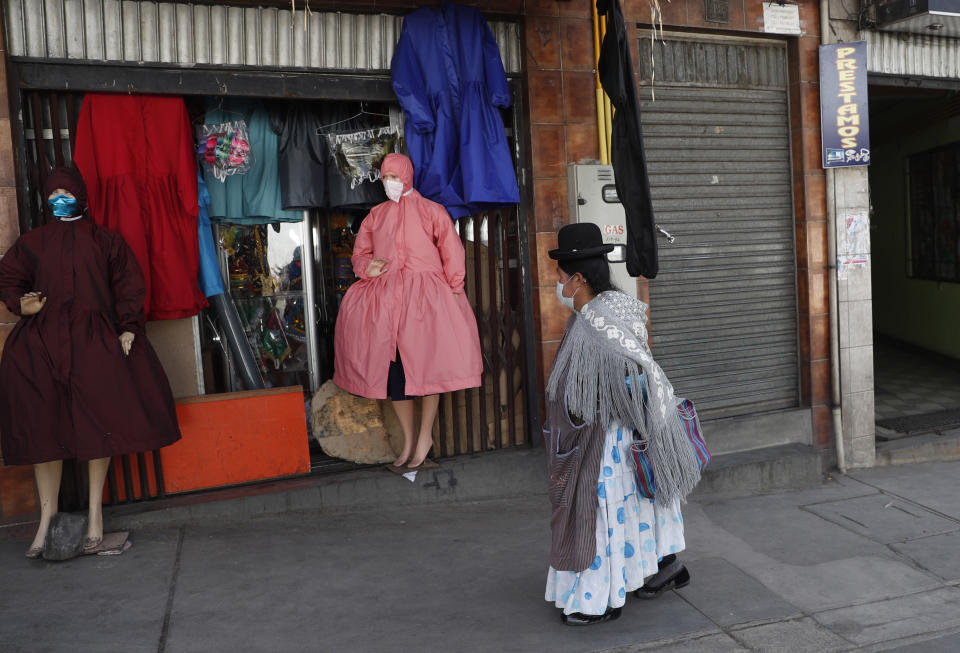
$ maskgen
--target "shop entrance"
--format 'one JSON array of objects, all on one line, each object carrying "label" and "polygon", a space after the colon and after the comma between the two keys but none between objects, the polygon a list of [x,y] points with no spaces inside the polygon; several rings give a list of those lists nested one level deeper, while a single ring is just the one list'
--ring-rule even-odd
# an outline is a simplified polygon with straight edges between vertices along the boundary
[{"label": "shop entrance", "polygon": [[[872,260],[872,301],[875,405],[877,445],[909,437],[960,431],[960,340],[956,339],[960,315],[960,195],[960,85],[927,87],[919,80],[892,78],[880,85],[872,78],[870,91],[871,159],[869,170],[871,201],[870,228]],[[859,327],[848,324],[851,332]]]},{"label": "shop entrance", "polygon": [[[314,392],[333,375],[333,335],[339,301],[354,279],[349,261],[355,233],[368,209],[382,198],[370,196],[361,201],[299,211],[299,215],[250,223],[224,215],[216,226],[222,272],[259,372],[267,387],[303,386],[306,412]],[[528,350],[530,297],[525,212],[522,207],[509,207],[459,219],[456,227],[466,250],[467,267],[466,292],[477,317],[484,363],[483,387],[444,395],[435,430],[435,456],[442,457],[529,444],[530,420],[537,420],[530,410],[531,367]],[[24,191],[20,198],[25,230],[37,226],[41,203],[38,190],[48,169],[72,161],[75,127],[84,94],[22,88],[19,97],[25,124],[18,145]],[[206,393],[245,390],[224,341],[223,327],[205,312],[192,322],[198,344],[197,385]],[[399,123],[399,111],[390,102],[389,80],[380,80],[371,100],[247,98],[243,102],[262,102],[276,109],[313,106],[354,119],[362,115],[374,129]],[[164,495],[160,457],[149,452],[130,456],[112,470],[108,485],[113,504]],[[222,109],[220,97],[199,94],[186,96],[189,113],[200,125],[212,105]],[[328,458],[311,438],[314,472],[337,471],[357,465]],[[511,140],[524,131],[514,127],[523,109],[517,105],[503,117]],[[77,491],[74,502],[64,496],[64,506],[82,505],[84,494]],[[71,494],[70,472],[63,483],[65,496]],[[512,149],[519,157],[525,150],[521,143]],[[514,97],[519,102],[519,84],[513,83]],[[76,487],[83,487],[83,479],[76,475]],[[371,87],[368,79],[359,87]]]}]

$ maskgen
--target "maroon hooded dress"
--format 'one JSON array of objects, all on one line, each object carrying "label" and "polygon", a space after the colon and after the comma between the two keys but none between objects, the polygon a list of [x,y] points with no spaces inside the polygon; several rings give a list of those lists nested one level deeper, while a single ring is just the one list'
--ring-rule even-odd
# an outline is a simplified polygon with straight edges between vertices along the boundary
[{"label": "maroon hooded dress", "polygon": [[[20,316],[20,298],[29,291],[41,291],[48,301],[36,315],[22,317],[6,341],[0,361],[0,446],[5,464],[18,465],[74,458],[81,461],[157,449],[180,439],[173,398],[168,380],[144,332],[144,277],[130,248],[119,235],[96,225],[86,215],[74,221],[54,221],[23,234],[0,260],[0,301]],[[68,189],[84,204],[86,193],[78,172],[60,169],[52,173],[44,185],[44,198],[55,188]],[[136,335],[129,357],[124,355],[118,337],[125,330]]]}]

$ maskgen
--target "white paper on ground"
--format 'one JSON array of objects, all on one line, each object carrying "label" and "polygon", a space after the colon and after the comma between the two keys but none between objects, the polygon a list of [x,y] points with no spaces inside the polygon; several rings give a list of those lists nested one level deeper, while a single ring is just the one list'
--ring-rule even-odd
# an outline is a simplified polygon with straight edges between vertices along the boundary
[{"label": "white paper on ground", "polygon": [[411,482],[415,482],[416,474],[417,476],[417,471],[412,471],[410,472],[404,473],[403,476],[405,478]]}]

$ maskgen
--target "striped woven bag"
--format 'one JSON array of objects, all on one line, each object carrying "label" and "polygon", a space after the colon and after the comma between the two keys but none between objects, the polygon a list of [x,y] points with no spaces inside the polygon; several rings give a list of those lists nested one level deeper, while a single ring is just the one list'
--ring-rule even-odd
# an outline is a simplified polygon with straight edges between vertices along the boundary
[{"label": "striped woven bag", "polygon": [[698,459],[699,467],[701,471],[707,466],[711,459],[711,455],[703,439],[700,423],[693,402],[688,399],[683,398],[678,400],[678,412],[690,442]]},{"label": "striped woven bag", "polygon": [[636,474],[638,491],[641,496],[649,499],[653,499],[655,495],[655,483],[653,475],[653,471],[645,455],[646,447],[646,442],[640,438],[638,432],[634,430],[634,441],[632,447],[632,453],[636,466]]},{"label": "striped woven bag", "polygon": [[[678,400],[677,409],[689,441],[697,458],[699,469],[703,470],[711,460],[711,455],[703,439],[699,419],[692,401],[688,399],[683,398]],[[655,481],[652,468],[645,454],[647,443],[641,438],[638,432],[634,430],[634,441],[631,448],[636,467],[637,486],[640,495],[649,499],[653,499],[656,491]]]}]

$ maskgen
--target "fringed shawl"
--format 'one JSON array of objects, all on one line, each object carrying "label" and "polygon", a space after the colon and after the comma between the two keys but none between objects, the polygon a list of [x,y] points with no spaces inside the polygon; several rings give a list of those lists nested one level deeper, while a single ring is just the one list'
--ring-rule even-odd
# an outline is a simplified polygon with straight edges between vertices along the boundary
[{"label": "fringed shawl", "polygon": [[684,500],[701,478],[698,463],[679,417],[673,388],[660,366],[654,361],[647,342],[646,319],[646,304],[619,291],[607,291],[587,303],[568,325],[563,344],[556,357],[547,387],[548,402],[565,404],[568,411],[590,425],[596,421],[605,426],[615,421],[639,432],[647,444],[646,455],[653,469],[657,490],[656,503],[667,508],[677,499]]}]

